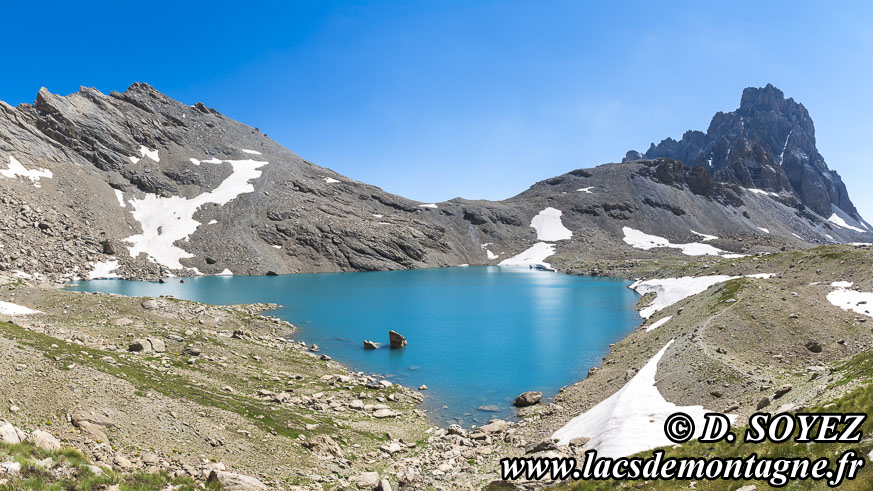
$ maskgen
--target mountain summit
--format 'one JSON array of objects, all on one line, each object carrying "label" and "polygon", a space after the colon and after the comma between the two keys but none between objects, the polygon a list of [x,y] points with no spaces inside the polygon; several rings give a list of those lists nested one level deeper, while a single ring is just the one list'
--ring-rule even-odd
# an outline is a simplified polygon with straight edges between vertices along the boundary
[{"label": "mountain summit", "polygon": [[[771,192],[790,191],[806,206],[823,217],[831,217],[836,214],[841,220],[863,221],[849,197],[846,188],[839,175],[829,168],[816,147],[814,124],[806,108],[791,98],[785,98],[783,92],[769,83],[763,88],[746,88],[743,92],[739,108],[733,112],[715,114],[706,132],[688,130],[678,142],[670,137],[650,146],[643,156],[648,159],[667,158],[679,160],[689,166],[704,166],[716,180]],[[625,160],[632,160],[641,155],[632,151]]]}]

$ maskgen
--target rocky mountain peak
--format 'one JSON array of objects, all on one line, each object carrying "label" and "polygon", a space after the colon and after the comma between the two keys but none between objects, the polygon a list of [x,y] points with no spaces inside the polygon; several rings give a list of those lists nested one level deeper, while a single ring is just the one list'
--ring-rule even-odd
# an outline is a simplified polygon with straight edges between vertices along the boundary
[{"label": "rocky mountain peak", "polygon": [[648,159],[665,158],[678,160],[689,166],[702,166],[707,168],[715,180],[776,193],[783,192],[793,194],[802,205],[827,218],[834,214],[862,223],[862,219],[849,198],[846,188],[839,175],[830,169],[816,148],[814,124],[806,108],[772,85],[759,88],[752,87],[744,89],[738,110],[730,112],[719,112],[714,115],[706,132],[688,130],[679,141],[669,138],[650,146],[643,156]]}]

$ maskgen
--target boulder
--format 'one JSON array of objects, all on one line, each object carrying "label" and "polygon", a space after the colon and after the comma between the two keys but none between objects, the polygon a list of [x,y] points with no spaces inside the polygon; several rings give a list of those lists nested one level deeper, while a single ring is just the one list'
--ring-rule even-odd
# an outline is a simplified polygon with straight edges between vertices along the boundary
[{"label": "boulder", "polygon": [[159,307],[158,302],[152,299],[148,299],[150,300],[143,301],[141,305],[144,309],[149,310],[153,310],[158,308]]},{"label": "boulder", "polygon": [[162,353],[166,352],[166,344],[162,339],[158,338],[151,337],[147,338],[152,350],[156,353]]},{"label": "boulder", "polygon": [[378,349],[380,345],[372,341],[366,340],[364,340],[363,343],[364,349]]},{"label": "boulder", "polygon": [[821,353],[823,349],[821,345],[818,342],[814,341],[810,341],[805,344],[805,346],[810,352],[815,353]]},{"label": "boulder", "polygon": [[36,430],[31,433],[27,440],[39,448],[48,451],[60,450],[61,446],[61,442],[48,432],[41,430]]},{"label": "boulder", "polygon": [[321,457],[334,458],[343,458],[343,453],[340,446],[329,435],[317,435],[304,443],[303,446],[308,449],[314,454]]},{"label": "boulder", "polygon": [[757,405],[755,409],[760,410],[770,405],[772,400],[768,397],[764,397]]},{"label": "boulder", "polygon": [[5,421],[0,421],[0,442],[11,444],[15,444],[20,443],[25,440],[25,434],[10,423]]},{"label": "boulder", "polygon": [[483,433],[490,434],[499,433],[504,431],[508,428],[509,424],[505,421],[497,419],[487,424],[482,426],[480,429]]},{"label": "boulder", "polygon": [[364,472],[351,478],[352,482],[362,489],[374,490],[381,482],[381,477],[378,472]]},{"label": "boulder", "polygon": [[200,356],[201,354],[201,350],[199,347],[192,345],[187,345],[183,350],[183,354],[187,355],[188,356]]},{"label": "boulder", "polygon": [[407,342],[406,338],[402,335],[391,329],[389,332],[390,348],[402,348],[406,346]]},{"label": "boulder", "polygon": [[222,489],[229,491],[241,491],[264,490],[269,489],[266,485],[258,479],[254,477],[223,471],[213,470],[208,477],[207,482],[212,483],[216,482],[221,485]]},{"label": "boulder", "polygon": [[534,391],[529,391],[521,394],[514,399],[513,405],[517,407],[526,407],[531,406],[540,402],[543,396],[542,392]]},{"label": "boulder", "polygon": [[128,352],[140,353],[147,352],[151,351],[151,344],[145,339],[135,339],[128,347]]},{"label": "boulder", "polygon": [[793,387],[790,385],[786,384],[777,388],[775,392],[774,399],[777,399],[781,397],[791,391]]},{"label": "boulder", "polygon": [[396,417],[400,414],[390,409],[383,409],[376,410],[373,414],[374,417],[379,419]]}]

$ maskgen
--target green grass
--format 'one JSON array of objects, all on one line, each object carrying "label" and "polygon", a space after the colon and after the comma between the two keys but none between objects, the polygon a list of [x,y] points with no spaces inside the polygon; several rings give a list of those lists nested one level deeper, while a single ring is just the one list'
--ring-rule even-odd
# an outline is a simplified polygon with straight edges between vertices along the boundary
[{"label": "green grass", "polygon": [[[189,477],[172,478],[164,472],[148,474],[140,472],[125,474],[115,472],[107,468],[102,468],[103,474],[98,476],[87,467],[89,463],[85,456],[76,450],[69,448],[53,451],[45,451],[29,443],[13,444],[0,443],[0,461],[6,462],[13,461],[21,464],[21,472],[1,488],[14,491],[22,490],[55,491],[104,489],[111,485],[119,485],[121,490],[132,491],[160,490],[172,485],[183,491],[192,491],[199,488],[194,480]],[[46,469],[36,463],[47,458],[52,458],[52,469]],[[59,467],[65,467],[71,470],[67,473],[56,473],[61,476],[68,476],[55,478],[55,473],[51,470]],[[221,489],[216,483],[209,483],[206,489]]]}]

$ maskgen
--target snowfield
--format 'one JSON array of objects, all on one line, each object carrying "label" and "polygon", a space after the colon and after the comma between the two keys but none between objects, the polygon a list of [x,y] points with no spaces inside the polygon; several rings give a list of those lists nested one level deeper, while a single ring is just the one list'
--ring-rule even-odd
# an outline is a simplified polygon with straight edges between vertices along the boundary
[{"label": "snowfield", "polygon": [[[572,236],[572,232],[564,226],[561,220],[562,211],[551,207],[547,207],[532,218],[530,226],[536,230],[538,242],[526,250],[515,256],[505,259],[497,265],[502,266],[521,267],[536,264],[542,264],[550,268],[549,264],[544,260],[554,254],[556,245],[550,242],[562,240],[569,240]],[[489,253],[489,259],[496,259],[497,255],[492,258]]]},{"label": "snowfield", "polygon": [[591,190],[592,188],[593,190],[593,186],[589,186],[591,187],[582,188],[577,190],[578,192],[582,192],[588,194],[593,194]]},{"label": "snowfield", "polygon": [[323,180],[328,184],[338,183],[342,181],[329,177],[324,177]]},{"label": "snowfield", "polygon": [[18,177],[23,177],[31,181],[35,188],[41,188],[40,179],[43,178],[53,178],[53,173],[47,169],[27,169],[17,160],[10,155],[7,169],[0,169],[0,175],[9,178],[14,179]]},{"label": "snowfield", "polygon": [[428,204],[424,204],[418,205],[418,207],[423,208],[428,208],[435,209],[439,207],[434,203],[430,203]]},{"label": "snowfield", "polygon": [[120,276],[113,272],[119,268],[119,260],[109,260],[97,263],[91,262],[92,269],[89,275],[89,280],[101,279],[120,278]]},{"label": "snowfield", "polygon": [[500,262],[498,266],[511,266],[526,267],[532,264],[542,264],[548,267],[552,267],[547,263],[545,263],[545,259],[555,254],[555,244],[543,242],[538,242],[531,247],[517,255],[506,259]]},{"label": "snowfield", "polygon": [[690,232],[701,237],[701,238],[704,242],[712,240],[717,240],[718,238],[717,236],[711,235],[706,234],[694,231],[695,230],[690,230]]},{"label": "snowfield", "polygon": [[491,251],[488,249],[486,249],[486,253],[489,260],[494,260],[498,258],[499,256],[499,254],[495,254]]},{"label": "snowfield", "polygon": [[752,193],[770,196],[778,197],[780,195],[777,193],[773,192],[769,192],[764,190],[753,188],[747,188],[747,192],[748,191]]},{"label": "snowfield", "polygon": [[124,196],[122,191],[117,189],[113,189],[115,195],[117,199],[119,204],[122,208],[126,208],[126,204],[124,200]]},{"label": "snowfield", "polygon": [[[233,172],[215,189],[191,199],[177,196],[163,197],[153,194],[147,194],[141,199],[135,198],[128,201],[133,209],[132,215],[141,225],[143,232],[123,240],[128,243],[131,257],[135,257],[144,252],[152,261],[172,269],[182,269],[181,259],[194,256],[174,244],[178,241],[186,239],[201,225],[193,217],[199,208],[206,204],[224,205],[241,195],[253,192],[254,187],[251,181],[260,177],[263,172],[259,169],[269,163],[264,161],[246,160],[217,161],[231,164]],[[207,164],[215,161],[202,161]]]},{"label": "snowfield", "polygon": [[673,316],[667,316],[661,319],[660,319],[652,324],[646,328],[646,332],[650,332],[662,326],[668,322],[672,317]]},{"label": "snowfield", "polygon": [[852,282],[842,281],[832,282],[830,286],[838,288],[827,295],[827,300],[832,304],[844,310],[850,310],[869,317],[873,317],[873,292],[862,292],[848,289],[854,284]]},{"label": "snowfield", "polygon": [[835,212],[827,219],[832,223],[840,227],[862,233],[866,233],[866,231],[860,228],[849,225],[843,218],[838,216]]},{"label": "snowfield", "polygon": [[563,240],[569,240],[572,236],[572,232],[563,225],[561,219],[562,211],[551,207],[547,207],[535,216],[531,221],[530,226],[536,230],[538,240],[549,242]]},{"label": "snowfield", "polygon": [[[649,293],[655,293],[656,297],[650,305],[639,311],[640,316],[647,319],[655,313],[684,299],[702,292],[714,285],[742,277],[740,276],[714,275],[708,276],[642,280],[636,282],[627,287],[634,290],[641,295],[645,295]],[[773,274],[762,274],[746,275],[747,278],[767,279],[773,276]]]},{"label": "snowfield", "polygon": [[[587,411],[573,419],[552,435],[559,445],[568,445],[571,440],[582,437],[590,438],[583,449],[596,449],[599,457],[620,458],[659,447],[675,445],[665,436],[664,424],[668,416],[677,412],[682,412],[690,416],[695,423],[695,432],[692,438],[700,438],[705,422],[704,415],[709,412],[701,406],[678,406],[665,400],[655,384],[658,363],[675,340],[671,340],[646,363],[635,376],[614,394]],[[736,415],[727,415],[732,422]]]},{"label": "snowfield", "polygon": [[19,315],[28,315],[40,313],[42,312],[35,310],[22,306],[4,301],[0,301],[0,315],[14,316]]},{"label": "snowfield", "polygon": [[262,154],[261,152],[249,149],[242,149],[242,152],[249,154],[257,155],[261,155]]},{"label": "snowfield", "polygon": [[[676,244],[672,243],[667,239],[659,236],[647,234],[641,231],[626,226],[622,228],[624,235],[624,242],[633,247],[644,250],[649,250],[655,248],[670,248],[679,249],[684,255],[693,256],[711,255],[727,258],[732,258],[743,257],[743,255],[731,253],[707,244],[695,242],[684,244]],[[704,234],[693,233],[703,236]],[[714,236],[707,236],[709,237],[718,238]],[[710,240],[705,237],[704,240]]]}]

